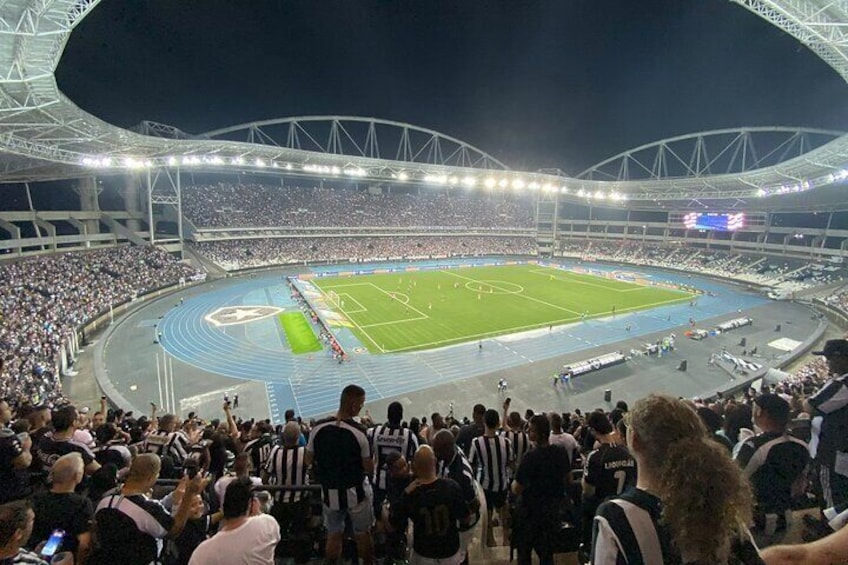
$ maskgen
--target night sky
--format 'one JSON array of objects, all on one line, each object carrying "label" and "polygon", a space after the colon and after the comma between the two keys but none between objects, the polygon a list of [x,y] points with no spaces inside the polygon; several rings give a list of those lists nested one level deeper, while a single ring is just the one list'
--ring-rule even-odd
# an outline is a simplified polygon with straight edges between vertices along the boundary
[{"label": "night sky", "polygon": [[339,114],[381,117],[437,130],[474,144],[518,170],[558,167],[571,174],[626,149],[671,136],[727,127],[777,125],[848,129],[848,86],[825,64],[795,40],[743,8],[722,0],[552,0],[548,1],[400,0],[104,0],[73,32],[57,72],[60,88],[83,109],[125,128],[146,119],[166,123],[194,133],[255,120],[298,115]]}]

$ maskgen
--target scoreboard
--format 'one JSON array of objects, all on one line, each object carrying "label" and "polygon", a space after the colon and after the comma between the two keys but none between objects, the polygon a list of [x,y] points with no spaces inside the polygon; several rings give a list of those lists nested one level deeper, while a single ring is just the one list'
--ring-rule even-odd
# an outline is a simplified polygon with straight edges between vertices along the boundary
[{"label": "scoreboard", "polygon": [[744,212],[730,213],[714,213],[690,212],[682,215],[682,223],[686,229],[690,229],[721,231],[735,231],[746,227],[746,216]]}]

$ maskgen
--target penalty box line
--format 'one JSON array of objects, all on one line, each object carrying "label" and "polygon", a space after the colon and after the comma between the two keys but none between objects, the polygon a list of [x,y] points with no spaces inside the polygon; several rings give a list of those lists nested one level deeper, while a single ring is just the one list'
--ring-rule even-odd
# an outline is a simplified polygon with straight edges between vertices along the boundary
[{"label": "penalty box line", "polygon": [[359,309],[357,310],[347,310],[346,313],[351,314],[366,312],[369,310],[358,301],[358,300],[348,293],[337,293],[340,302],[345,301],[341,298],[344,297],[348,300],[356,304]]},{"label": "penalty box line", "polygon": [[[387,351],[377,343],[354,319],[339,305],[333,305],[344,314],[347,320],[352,324],[379,350],[384,353]],[[319,286],[316,286],[322,294],[325,300],[332,305],[332,303],[329,299],[327,292]]]}]

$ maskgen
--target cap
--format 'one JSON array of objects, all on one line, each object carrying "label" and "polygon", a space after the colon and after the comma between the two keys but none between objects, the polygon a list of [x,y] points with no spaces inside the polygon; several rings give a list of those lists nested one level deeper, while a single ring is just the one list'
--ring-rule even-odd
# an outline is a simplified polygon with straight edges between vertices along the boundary
[{"label": "cap", "polygon": [[840,355],[848,357],[848,340],[844,339],[834,339],[826,341],[826,342],[822,350],[818,351],[812,351],[812,354],[828,357]]},{"label": "cap", "polygon": [[754,399],[754,403],[772,419],[782,425],[786,425],[789,420],[790,412],[790,406],[787,401],[776,394],[769,393],[761,395]]}]

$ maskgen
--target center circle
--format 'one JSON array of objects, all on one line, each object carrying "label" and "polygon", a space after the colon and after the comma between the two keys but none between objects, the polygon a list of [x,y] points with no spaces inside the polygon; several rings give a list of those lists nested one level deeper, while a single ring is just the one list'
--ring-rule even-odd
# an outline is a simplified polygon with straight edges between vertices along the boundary
[{"label": "center circle", "polygon": [[480,293],[489,294],[499,294],[503,295],[512,294],[518,294],[524,292],[524,287],[518,284],[504,281],[494,280],[478,280],[474,281],[469,281],[465,283],[465,287],[469,290]]}]

